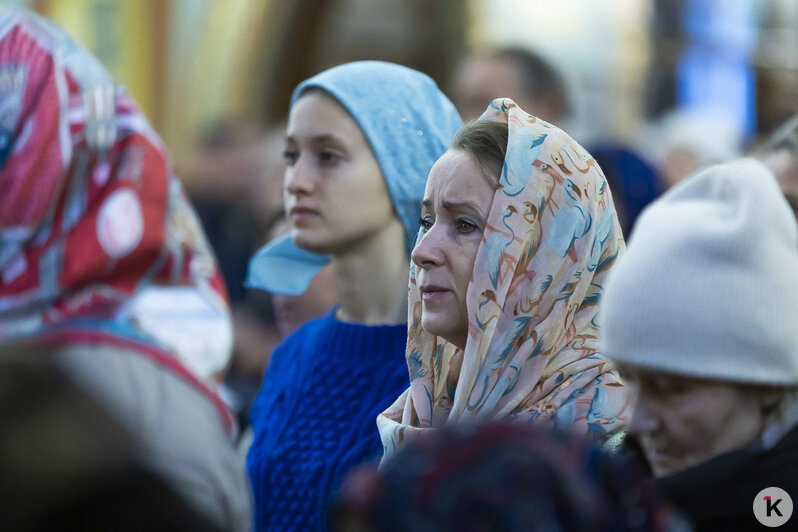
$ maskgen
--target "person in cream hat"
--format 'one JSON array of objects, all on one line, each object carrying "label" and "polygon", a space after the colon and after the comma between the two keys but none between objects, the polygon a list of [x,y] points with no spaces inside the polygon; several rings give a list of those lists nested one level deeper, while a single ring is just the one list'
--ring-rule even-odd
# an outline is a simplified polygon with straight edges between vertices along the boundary
[{"label": "person in cream hat", "polygon": [[753,501],[759,491],[773,485],[798,495],[798,413],[796,397],[798,378],[798,232],[795,219],[770,169],[754,159],[742,159],[708,168],[686,179],[642,212],[625,253],[608,280],[599,317],[601,350],[616,363],[637,397],[629,434],[636,439],[661,487],[700,528],[754,527]]}]

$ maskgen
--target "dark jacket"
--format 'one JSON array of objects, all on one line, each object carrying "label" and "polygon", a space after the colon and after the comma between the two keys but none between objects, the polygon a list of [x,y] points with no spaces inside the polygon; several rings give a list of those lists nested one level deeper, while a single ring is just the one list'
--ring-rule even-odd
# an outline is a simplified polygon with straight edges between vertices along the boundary
[{"label": "dark jacket", "polygon": [[[786,491],[798,505],[798,428],[794,428],[775,446],[769,450],[753,447],[721,455],[702,464],[671,476],[658,479],[657,483],[666,496],[692,521],[697,531],[722,530],[769,530],[756,520],[753,513],[754,499],[761,490],[770,487],[777,487]],[[778,530],[798,530],[798,511],[791,518]]]}]

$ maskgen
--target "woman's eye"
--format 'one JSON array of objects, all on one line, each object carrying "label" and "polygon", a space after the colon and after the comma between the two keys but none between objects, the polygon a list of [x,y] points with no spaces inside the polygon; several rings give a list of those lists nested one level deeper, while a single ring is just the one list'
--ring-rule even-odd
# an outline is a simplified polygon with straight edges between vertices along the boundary
[{"label": "woman's eye", "polygon": [[286,149],[283,153],[283,158],[287,166],[293,166],[296,162],[298,158],[298,152],[291,150]]},{"label": "woman's eye", "polygon": [[322,164],[335,164],[340,160],[340,156],[334,153],[327,151],[322,151],[319,155],[319,159]]},{"label": "woman's eye", "polygon": [[456,225],[457,229],[460,233],[470,233],[477,229],[476,224],[466,220],[459,220]]},{"label": "woman's eye", "polygon": [[419,221],[419,225],[422,232],[426,232],[427,231],[432,227],[433,223],[432,219],[426,218],[420,218]]},{"label": "woman's eye", "polygon": [[647,379],[646,386],[651,393],[661,396],[677,396],[690,390],[690,387],[683,379],[675,378],[653,376]]}]

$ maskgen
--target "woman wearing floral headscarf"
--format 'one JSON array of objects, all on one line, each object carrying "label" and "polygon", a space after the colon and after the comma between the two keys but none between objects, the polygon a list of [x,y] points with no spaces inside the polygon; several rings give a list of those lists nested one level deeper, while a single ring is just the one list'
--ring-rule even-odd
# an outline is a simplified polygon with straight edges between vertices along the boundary
[{"label": "woman wearing floral headscarf", "polygon": [[[93,57],[52,24],[31,13],[0,7],[0,272],[0,342],[53,344],[59,364],[143,441],[145,464],[164,476],[190,502],[227,530],[250,530],[249,495],[244,470],[231,444],[234,427],[231,415],[207,382],[226,365],[229,352],[230,317],[224,289],[215,261],[158,138],[132,100]],[[152,299],[177,301],[174,312],[157,320],[149,309]]]},{"label": "woman wearing floral headscarf", "polygon": [[431,170],[423,202],[420,237],[412,253],[407,358],[412,384],[377,420],[387,456],[417,432],[459,421],[505,419],[551,424],[603,439],[621,429],[626,421],[626,394],[612,365],[597,350],[598,331],[595,322],[604,281],[624,245],[611,196],[603,175],[589,154],[561,130],[524,112],[511,99],[496,99],[478,121],[467,124],[458,132],[450,148]]}]

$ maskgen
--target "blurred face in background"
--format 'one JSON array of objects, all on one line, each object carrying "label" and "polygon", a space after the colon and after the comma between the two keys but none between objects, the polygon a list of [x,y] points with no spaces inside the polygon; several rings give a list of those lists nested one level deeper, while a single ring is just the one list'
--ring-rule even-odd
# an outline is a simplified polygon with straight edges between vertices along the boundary
[{"label": "blurred face in background", "polygon": [[394,213],[388,192],[379,165],[358,125],[348,112],[330,95],[320,90],[310,90],[299,99],[290,111],[285,146],[285,208],[291,228],[291,236],[298,246],[311,252],[335,255],[345,253],[376,237],[395,224],[401,225]]},{"label": "blurred face in background", "polygon": [[660,167],[661,173],[664,183],[667,188],[673,187],[695,171],[701,168],[702,164],[699,156],[692,147],[684,145],[677,145],[666,152]]},{"label": "blurred face in background", "polygon": [[524,91],[515,67],[512,61],[506,59],[474,57],[466,60],[458,68],[454,81],[454,103],[464,121],[478,118],[483,113],[494,98],[501,97],[510,97],[524,109],[532,109],[522,96]]},{"label": "blurred face in background", "polygon": [[251,192],[253,202],[257,205],[257,212],[264,227],[283,209],[283,178],[285,171],[285,166],[283,158],[284,140],[286,124],[280,123],[271,127],[266,131],[262,149],[260,154],[262,166],[256,185]]},{"label": "blurred face in background", "polygon": [[629,430],[638,440],[655,476],[659,477],[671,475],[688,468],[696,466],[718,455],[747,447],[763,430],[765,406],[775,404],[774,392],[765,392],[762,388],[718,381],[690,378],[652,370],[622,366],[621,372],[636,402]]},{"label": "blurred face in background", "polygon": [[423,236],[412,251],[412,259],[417,268],[416,279],[422,305],[422,326],[428,333],[440,336],[464,350],[468,334],[467,291],[493,199],[495,187],[484,173],[483,169],[470,154],[459,150],[450,150],[443,155],[431,169],[424,196],[421,221]]},{"label": "blurred face in background", "polygon": [[[500,97],[508,97],[514,100],[521,108],[550,123],[559,123],[564,117],[561,99],[550,94],[531,93],[529,87],[525,86],[523,75],[525,67],[508,57],[484,56],[471,56],[462,62],[456,72],[453,82],[453,101],[464,121],[472,120],[481,116],[493,99]],[[540,71],[539,76],[546,75]]]},{"label": "blurred face in background", "polygon": [[194,176],[187,182],[192,196],[215,202],[234,202],[239,209],[248,209],[262,220],[270,220],[281,209],[283,168],[282,155],[285,127],[283,123],[264,129],[256,123],[230,121],[219,123],[205,135],[192,157],[187,174]]}]

